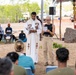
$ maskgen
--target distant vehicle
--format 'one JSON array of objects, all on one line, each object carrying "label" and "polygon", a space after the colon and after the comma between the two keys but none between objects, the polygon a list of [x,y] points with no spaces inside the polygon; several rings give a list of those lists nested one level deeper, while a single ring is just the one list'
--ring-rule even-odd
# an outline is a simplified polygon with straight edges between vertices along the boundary
[{"label": "distant vehicle", "polygon": [[19,23],[22,23],[20,22],[25,23],[25,19],[21,18],[20,20],[19,18]]},{"label": "distant vehicle", "polygon": [[71,22],[74,22],[74,17],[72,15],[70,18]]}]

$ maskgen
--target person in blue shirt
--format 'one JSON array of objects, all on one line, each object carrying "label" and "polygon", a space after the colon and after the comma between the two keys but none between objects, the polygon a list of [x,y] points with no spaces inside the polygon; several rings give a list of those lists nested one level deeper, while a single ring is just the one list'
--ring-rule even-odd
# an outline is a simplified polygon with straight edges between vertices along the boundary
[{"label": "person in blue shirt", "polygon": [[27,75],[26,70],[22,67],[18,65],[18,62],[19,54],[15,52],[11,52],[7,53],[6,57],[10,59],[12,62],[14,68],[13,72],[14,70],[14,75]]},{"label": "person in blue shirt", "polygon": [[19,53],[18,65],[23,67],[26,68],[30,68],[31,69],[33,74],[35,73],[35,68],[34,63],[31,57],[26,56],[24,52],[24,45],[22,41],[21,40],[17,40],[15,43],[15,51]]},{"label": "person in blue shirt", "polygon": [[24,42],[28,41],[27,40],[26,35],[23,31],[23,29],[19,35],[19,39]]}]

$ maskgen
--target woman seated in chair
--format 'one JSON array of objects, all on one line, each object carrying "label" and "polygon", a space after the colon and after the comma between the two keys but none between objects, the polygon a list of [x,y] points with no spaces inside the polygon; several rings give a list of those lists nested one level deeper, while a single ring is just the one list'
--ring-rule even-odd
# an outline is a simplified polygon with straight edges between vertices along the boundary
[{"label": "woman seated in chair", "polygon": [[19,53],[18,65],[21,66],[25,68],[30,68],[33,74],[35,73],[35,68],[34,63],[31,57],[26,56],[24,52],[24,45],[22,41],[18,40],[17,40],[15,44],[15,51]]}]

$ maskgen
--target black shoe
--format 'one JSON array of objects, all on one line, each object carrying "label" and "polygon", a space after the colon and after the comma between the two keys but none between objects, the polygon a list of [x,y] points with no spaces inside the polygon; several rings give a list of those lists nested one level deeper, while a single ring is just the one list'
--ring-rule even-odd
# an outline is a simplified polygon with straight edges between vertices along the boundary
[{"label": "black shoe", "polygon": [[55,66],[53,61],[50,65],[51,66]]},{"label": "black shoe", "polygon": [[37,65],[36,61],[34,64]]},{"label": "black shoe", "polygon": [[48,66],[49,65],[47,61],[44,66]]}]

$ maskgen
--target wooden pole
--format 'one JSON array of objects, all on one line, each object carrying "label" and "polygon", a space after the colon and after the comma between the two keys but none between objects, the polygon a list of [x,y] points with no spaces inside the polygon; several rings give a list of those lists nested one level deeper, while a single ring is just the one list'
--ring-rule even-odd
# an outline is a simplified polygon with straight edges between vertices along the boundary
[{"label": "wooden pole", "polygon": [[76,29],[76,1],[73,1],[73,9],[74,21],[74,29]]},{"label": "wooden pole", "polygon": [[61,32],[61,27],[62,15],[62,0],[60,0],[60,24],[59,28],[60,40],[62,39]]}]

